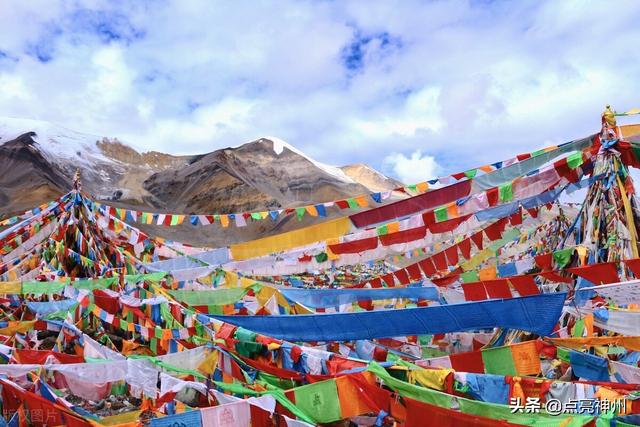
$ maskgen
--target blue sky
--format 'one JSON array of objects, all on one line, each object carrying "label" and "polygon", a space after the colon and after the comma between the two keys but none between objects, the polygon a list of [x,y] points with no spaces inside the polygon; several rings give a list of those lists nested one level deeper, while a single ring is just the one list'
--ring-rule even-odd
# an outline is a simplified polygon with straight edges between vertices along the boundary
[{"label": "blue sky", "polygon": [[75,130],[120,138],[141,150],[159,150],[179,154],[207,152],[265,136],[278,136],[320,161],[338,165],[363,162],[410,183],[443,173],[461,170],[586,135],[598,129],[600,112],[607,102],[619,110],[640,106],[640,64],[634,51],[640,43],[640,1],[589,2],[585,1],[331,1],[225,2],[181,0],[175,1],[0,1],[0,115],[52,121]]}]

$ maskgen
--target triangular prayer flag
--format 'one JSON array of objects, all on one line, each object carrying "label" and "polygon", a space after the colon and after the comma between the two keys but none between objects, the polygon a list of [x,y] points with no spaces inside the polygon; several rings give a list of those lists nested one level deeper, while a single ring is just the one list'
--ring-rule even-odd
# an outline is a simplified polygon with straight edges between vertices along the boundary
[{"label": "triangular prayer flag", "polygon": [[470,236],[470,238],[474,243],[479,250],[483,250],[483,239],[484,237],[482,231],[478,231],[480,232],[475,233]]},{"label": "triangular prayer flag", "polygon": [[568,265],[571,260],[574,252],[574,248],[568,248],[566,249],[558,250],[553,252],[553,259],[557,267],[557,268],[561,269]]},{"label": "triangular prayer flag", "polygon": [[429,186],[427,182],[422,182],[415,185],[419,193],[423,193],[427,191],[429,187]]},{"label": "triangular prayer flag", "polygon": [[327,216],[325,206],[322,204],[319,204],[315,205],[315,210],[316,208],[317,214],[321,217],[325,217]]},{"label": "triangular prayer flag", "polygon": [[471,256],[470,257],[471,251],[471,239],[467,238],[458,243],[458,247],[463,257],[464,258],[468,260]]},{"label": "triangular prayer flag", "polygon": [[471,179],[475,177],[477,173],[477,169],[472,169],[465,171],[464,174],[468,179]]}]

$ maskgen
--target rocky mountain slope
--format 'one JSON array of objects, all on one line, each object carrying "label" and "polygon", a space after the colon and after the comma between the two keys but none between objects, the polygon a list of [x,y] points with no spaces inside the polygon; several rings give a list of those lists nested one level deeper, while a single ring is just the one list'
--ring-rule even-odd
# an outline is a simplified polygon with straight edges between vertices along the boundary
[{"label": "rocky mountain slope", "polygon": [[[233,148],[227,148],[200,155],[178,156],[157,152],[141,153],[119,140],[81,133],[45,122],[31,120],[0,118],[0,215],[24,210],[59,196],[70,189],[73,175],[78,168],[81,172],[84,191],[96,199],[110,202],[119,206],[151,211],[177,213],[229,213],[291,207],[349,197],[373,191],[391,190],[402,184],[362,164],[334,167],[317,162],[284,141],[271,137],[258,139]],[[257,237],[272,230],[248,228],[245,230],[227,233],[232,240]],[[161,234],[172,233],[177,230],[155,230]],[[281,223],[269,228],[284,227]]]}]

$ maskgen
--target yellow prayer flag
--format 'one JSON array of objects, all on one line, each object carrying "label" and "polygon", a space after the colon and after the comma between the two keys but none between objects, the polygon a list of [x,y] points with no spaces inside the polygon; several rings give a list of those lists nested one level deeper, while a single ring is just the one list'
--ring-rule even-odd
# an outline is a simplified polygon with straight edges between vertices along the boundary
[{"label": "yellow prayer flag", "polygon": [[206,356],[204,360],[197,368],[198,371],[205,375],[211,375],[214,371],[217,366],[218,360],[219,355],[217,350],[213,350],[210,354]]},{"label": "yellow prayer flag", "polygon": [[308,227],[243,243],[230,245],[232,256],[234,260],[242,260],[262,256],[292,248],[302,246],[332,238],[336,238],[345,234],[351,229],[351,221],[347,216]]},{"label": "yellow prayer flag", "polygon": [[433,389],[438,390],[444,390],[444,383],[448,375],[452,373],[453,369],[418,369],[416,370],[410,370],[408,373],[409,382]]}]

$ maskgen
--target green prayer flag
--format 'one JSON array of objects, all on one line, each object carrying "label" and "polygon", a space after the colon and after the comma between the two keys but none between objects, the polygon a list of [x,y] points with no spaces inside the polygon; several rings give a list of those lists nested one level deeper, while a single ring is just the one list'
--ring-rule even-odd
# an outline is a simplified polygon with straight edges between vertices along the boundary
[{"label": "green prayer flag", "polygon": [[572,337],[582,337],[583,332],[585,327],[584,324],[584,319],[578,319],[575,324],[572,330]]},{"label": "green prayer flag", "polygon": [[321,263],[326,261],[328,260],[328,256],[327,253],[323,252],[316,255],[315,254],[315,259],[317,263]]},{"label": "green prayer flag", "polygon": [[252,212],[251,214],[251,218],[255,220],[261,220],[262,218],[262,217],[259,212]]},{"label": "green prayer flag", "polygon": [[501,347],[484,350],[481,352],[483,361],[485,368],[485,372],[489,374],[504,375],[515,375],[517,374],[511,350],[508,346],[506,347]]},{"label": "green prayer flag", "polygon": [[477,173],[477,169],[471,169],[464,172],[465,176],[469,179],[471,179],[475,177]]},{"label": "green prayer flag", "polygon": [[417,185],[413,184],[414,185],[409,185],[405,188],[407,188],[411,191],[415,193],[416,191],[417,193]]},{"label": "green prayer flag", "polygon": [[535,157],[544,153],[545,153],[545,149],[539,149],[541,150],[537,150],[531,153],[531,157]]},{"label": "green prayer flag", "polygon": [[346,200],[350,208],[354,209],[360,207],[354,198],[350,198]]},{"label": "green prayer flag", "polygon": [[559,347],[557,347],[557,358],[562,361],[569,363],[570,363],[569,351],[570,350]]},{"label": "green prayer flag", "polygon": [[513,424],[546,427],[555,427],[560,425],[568,427],[576,427],[583,426],[589,423],[593,420],[593,416],[572,414],[566,415],[552,415],[542,410],[538,413],[525,413],[516,411],[515,414],[510,406],[505,404],[497,404],[462,398],[458,398],[461,412],[468,414],[490,418],[496,420],[503,420]]},{"label": "green prayer flag", "polygon": [[512,200],[513,200],[513,189],[512,184],[510,181],[509,183],[499,186],[499,197],[501,202],[508,202]]},{"label": "green prayer flag", "polygon": [[440,222],[445,221],[448,219],[447,207],[445,206],[435,208],[434,213],[436,221],[436,222]]},{"label": "green prayer flag", "polygon": [[233,304],[239,301],[250,290],[246,288],[220,288],[222,289],[208,290],[200,290],[196,291],[192,290],[166,290],[176,300],[192,306],[203,305],[216,305],[220,306],[229,304]]},{"label": "green prayer flag", "polygon": [[569,168],[574,169],[581,165],[583,163],[582,152],[577,152],[567,157],[567,164]]},{"label": "green prayer flag", "polygon": [[558,268],[564,268],[570,261],[574,251],[573,247],[572,248],[564,249],[553,252],[553,258]]},{"label": "green prayer flag", "polygon": [[235,332],[234,336],[236,340],[248,342],[254,342],[256,341],[257,333],[254,332],[241,327],[239,327]]},{"label": "green prayer flag", "polygon": [[70,282],[68,280],[57,282],[22,282],[22,294],[32,294],[36,295],[49,294],[60,294],[64,289],[64,287]]},{"label": "green prayer flag", "polygon": [[298,221],[301,221],[306,211],[304,207],[297,207],[295,209]]},{"label": "green prayer flag", "polygon": [[388,234],[388,227],[389,226],[385,225],[377,228],[377,235],[379,236]]},{"label": "green prayer flag", "polygon": [[477,271],[471,270],[472,271],[467,271],[461,274],[460,277],[464,283],[476,282],[479,281],[479,277]]},{"label": "green prayer flag", "polygon": [[337,421],[342,419],[342,415],[340,403],[338,396],[336,380],[332,379],[307,385],[294,389],[295,405],[301,410],[313,418],[318,423],[328,423]]}]

